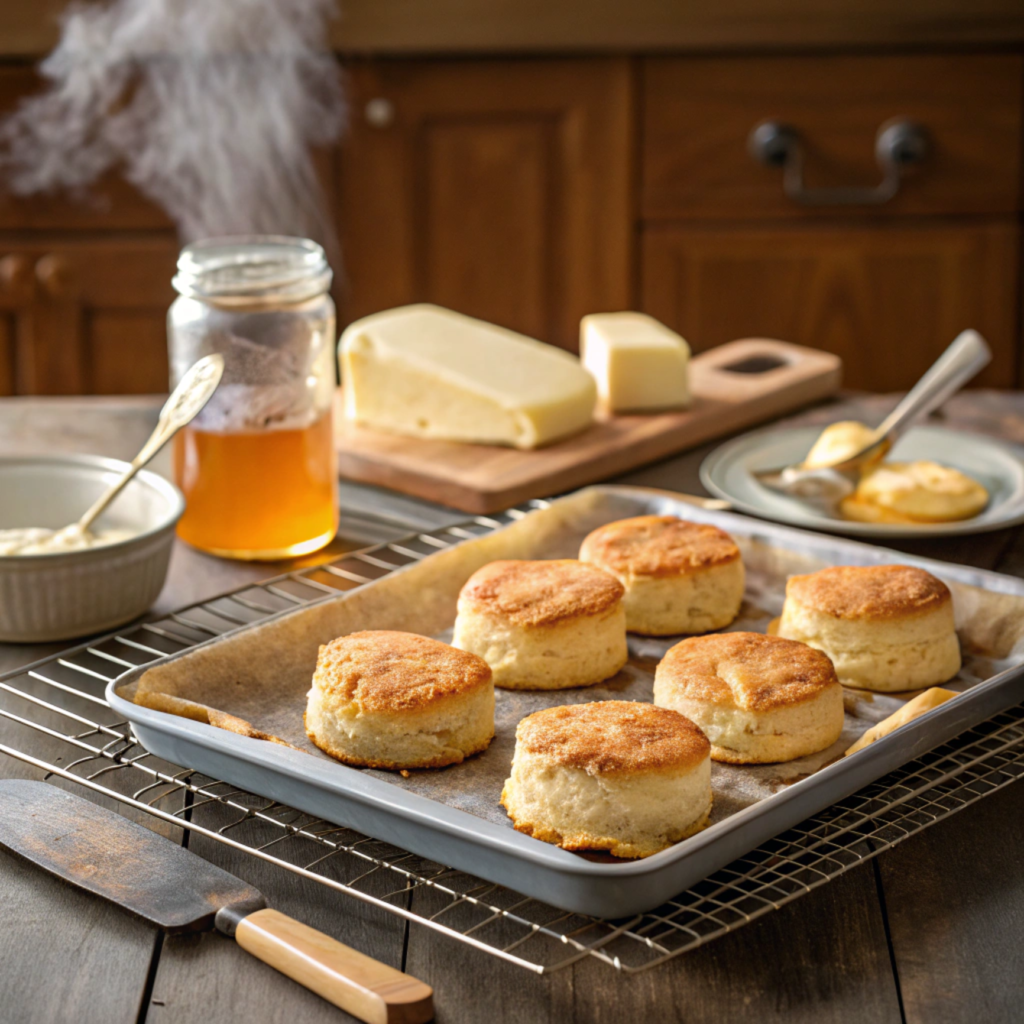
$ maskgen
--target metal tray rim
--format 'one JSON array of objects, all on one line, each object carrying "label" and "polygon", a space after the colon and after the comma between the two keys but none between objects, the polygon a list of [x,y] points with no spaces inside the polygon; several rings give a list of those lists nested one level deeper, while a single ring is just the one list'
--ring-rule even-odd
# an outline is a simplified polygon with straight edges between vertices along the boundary
[{"label": "metal tray rim", "polygon": [[[176,659],[229,635],[234,636],[302,610],[288,608],[259,622],[241,626],[188,649],[124,672],[106,686],[106,700],[133,725],[207,753],[221,754],[240,764],[270,771],[286,782],[312,783],[314,788],[377,811],[383,807],[413,828],[423,828],[466,845],[468,850],[482,846],[500,855],[549,870],[565,880],[574,879],[583,883],[654,879],[697,855],[706,854],[768,815],[784,820],[767,832],[758,831],[745,845],[746,850],[848,795],[1018,700],[1008,684],[1024,678],[1024,665],[1008,669],[975,686],[956,701],[948,703],[848,758],[843,758],[786,788],[776,795],[744,809],[683,842],[645,859],[622,863],[594,862],[423,796],[398,789],[347,766],[319,760],[306,753],[238,735],[207,725],[139,706],[118,695],[117,690],[154,667]],[[912,556],[863,542],[847,541],[845,546],[865,552],[870,561],[879,562],[888,553],[907,564],[915,564],[955,579],[959,576],[983,577],[993,590],[1024,595],[1024,581],[988,571]],[[694,509],[694,517],[733,526],[739,532],[755,538],[760,521],[728,512],[704,512]],[[809,549],[836,543],[834,538],[793,527],[771,524],[770,532],[796,536]],[[601,486],[586,489],[644,499],[676,499],[672,492],[645,488]],[[478,861],[451,864],[486,877]],[[304,608],[346,598],[344,592],[307,603]],[[636,904],[646,909],[672,894],[665,892],[661,898]],[[1005,705],[995,695],[1006,688]],[[678,884],[676,892],[699,878]],[[542,898],[557,903],[549,891]],[[247,786],[232,778],[224,779],[233,784]],[[802,809],[794,819],[794,805]]]}]

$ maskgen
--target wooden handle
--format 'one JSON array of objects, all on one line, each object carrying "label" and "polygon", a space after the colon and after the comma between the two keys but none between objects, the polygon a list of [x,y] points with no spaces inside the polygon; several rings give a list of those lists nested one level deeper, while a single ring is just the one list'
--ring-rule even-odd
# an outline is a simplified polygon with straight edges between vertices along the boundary
[{"label": "wooden handle", "polygon": [[243,918],[237,926],[234,938],[243,949],[345,1011],[371,1024],[423,1024],[433,1018],[432,989],[417,979],[369,957],[273,909],[262,909]]}]

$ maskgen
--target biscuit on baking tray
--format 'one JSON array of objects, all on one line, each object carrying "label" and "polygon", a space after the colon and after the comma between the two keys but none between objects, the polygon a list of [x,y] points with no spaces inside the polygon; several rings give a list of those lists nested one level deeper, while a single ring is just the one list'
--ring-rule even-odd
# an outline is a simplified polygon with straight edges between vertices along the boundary
[{"label": "biscuit on baking tray", "polygon": [[410,633],[389,631],[364,631],[341,637],[320,648],[305,715],[306,733],[317,747],[345,764],[374,768],[399,769],[438,767],[458,763],[487,747],[494,735],[494,693],[490,669],[482,659],[436,640]]},{"label": "biscuit on baking tray", "polygon": [[671,648],[655,669],[654,703],[681,712],[703,730],[711,743],[712,760],[739,764],[782,762],[809,755],[831,746],[841,735],[844,719],[843,693],[832,665],[827,656],[805,644],[755,633],[735,632],[687,639]]},{"label": "biscuit on baking tray", "polygon": [[791,577],[787,583],[786,598],[776,635],[809,644],[830,656],[841,684],[882,692],[903,691],[941,684],[956,675],[962,662],[955,627],[952,596],[944,583],[921,568],[899,565],[831,567],[812,574]]},{"label": "biscuit on baking tray", "polygon": [[714,526],[686,521],[673,516],[646,515],[608,523],[589,534],[581,545],[580,560],[612,572],[624,586],[627,630],[653,636],[702,633],[728,626],[739,614],[744,592],[744,567],[738,547],[728,534]]},{"label": "biscuit on baking tray", "polygon": [[645,703],[622,701],[598,701],[539,710],[519,722],[511,771],[500,798],[517,830],[569,850],[603,850],[621,858],[647,857],[703,829],[708,823],[712,799],[708,738],[692,723],[679,713]]},{"label": "biscuit on baking tray", "polygon": [[468,579],[460,594],[452,645],[479,655],[491,666],[495,685],[507,689],[561,689],[595,684],[616,674],[628,660],[622,585],[608,573],[573,559],[540,561],[496,561],[485,566]]}]

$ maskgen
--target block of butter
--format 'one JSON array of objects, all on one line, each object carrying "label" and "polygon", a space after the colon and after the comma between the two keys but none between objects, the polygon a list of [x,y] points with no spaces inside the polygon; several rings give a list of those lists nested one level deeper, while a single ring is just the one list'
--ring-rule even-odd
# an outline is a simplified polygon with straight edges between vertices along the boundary
[{"label": "block of butter", "polygon": [[523,448],[534,448],[582,431],[592,422],[596,396],[594,383],[573,354],[497,326],[430,304],[417,304],[372,314],[349,325],[342,334],[339,351],[346,418],[376,428],[411,436]]},{"label": "block of butter", "polygon": [[634,412],[685,407],[690,401],[688,374],[690,348],[683,338],[650,316],[635,311],[586,315],[581,321],[580,348],[582,363],[596,381],[600,407],[609,412]]},{"label": "block of butter", "polygon": [[894,713],[869,729],[845,752],[845,756],[849,756],[949,700],[957,696],[957,692],[938,687],[932,687],[919,694]]}]

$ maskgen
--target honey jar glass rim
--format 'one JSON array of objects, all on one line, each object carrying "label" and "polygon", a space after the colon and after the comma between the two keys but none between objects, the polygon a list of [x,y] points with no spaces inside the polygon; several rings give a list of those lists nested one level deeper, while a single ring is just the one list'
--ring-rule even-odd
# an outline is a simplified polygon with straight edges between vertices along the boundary
[{"label": "honey jar glass rim", "polygon": [[327,292],[331,286],[332,272],[322,247],[310,239],[278,235],[247,235],[208,238],[191,243],[182,249],[177,262],[177,273],[172,280],[173,287],[181,295],[219,306],[253,307],[287,305],[303,302]]}]

